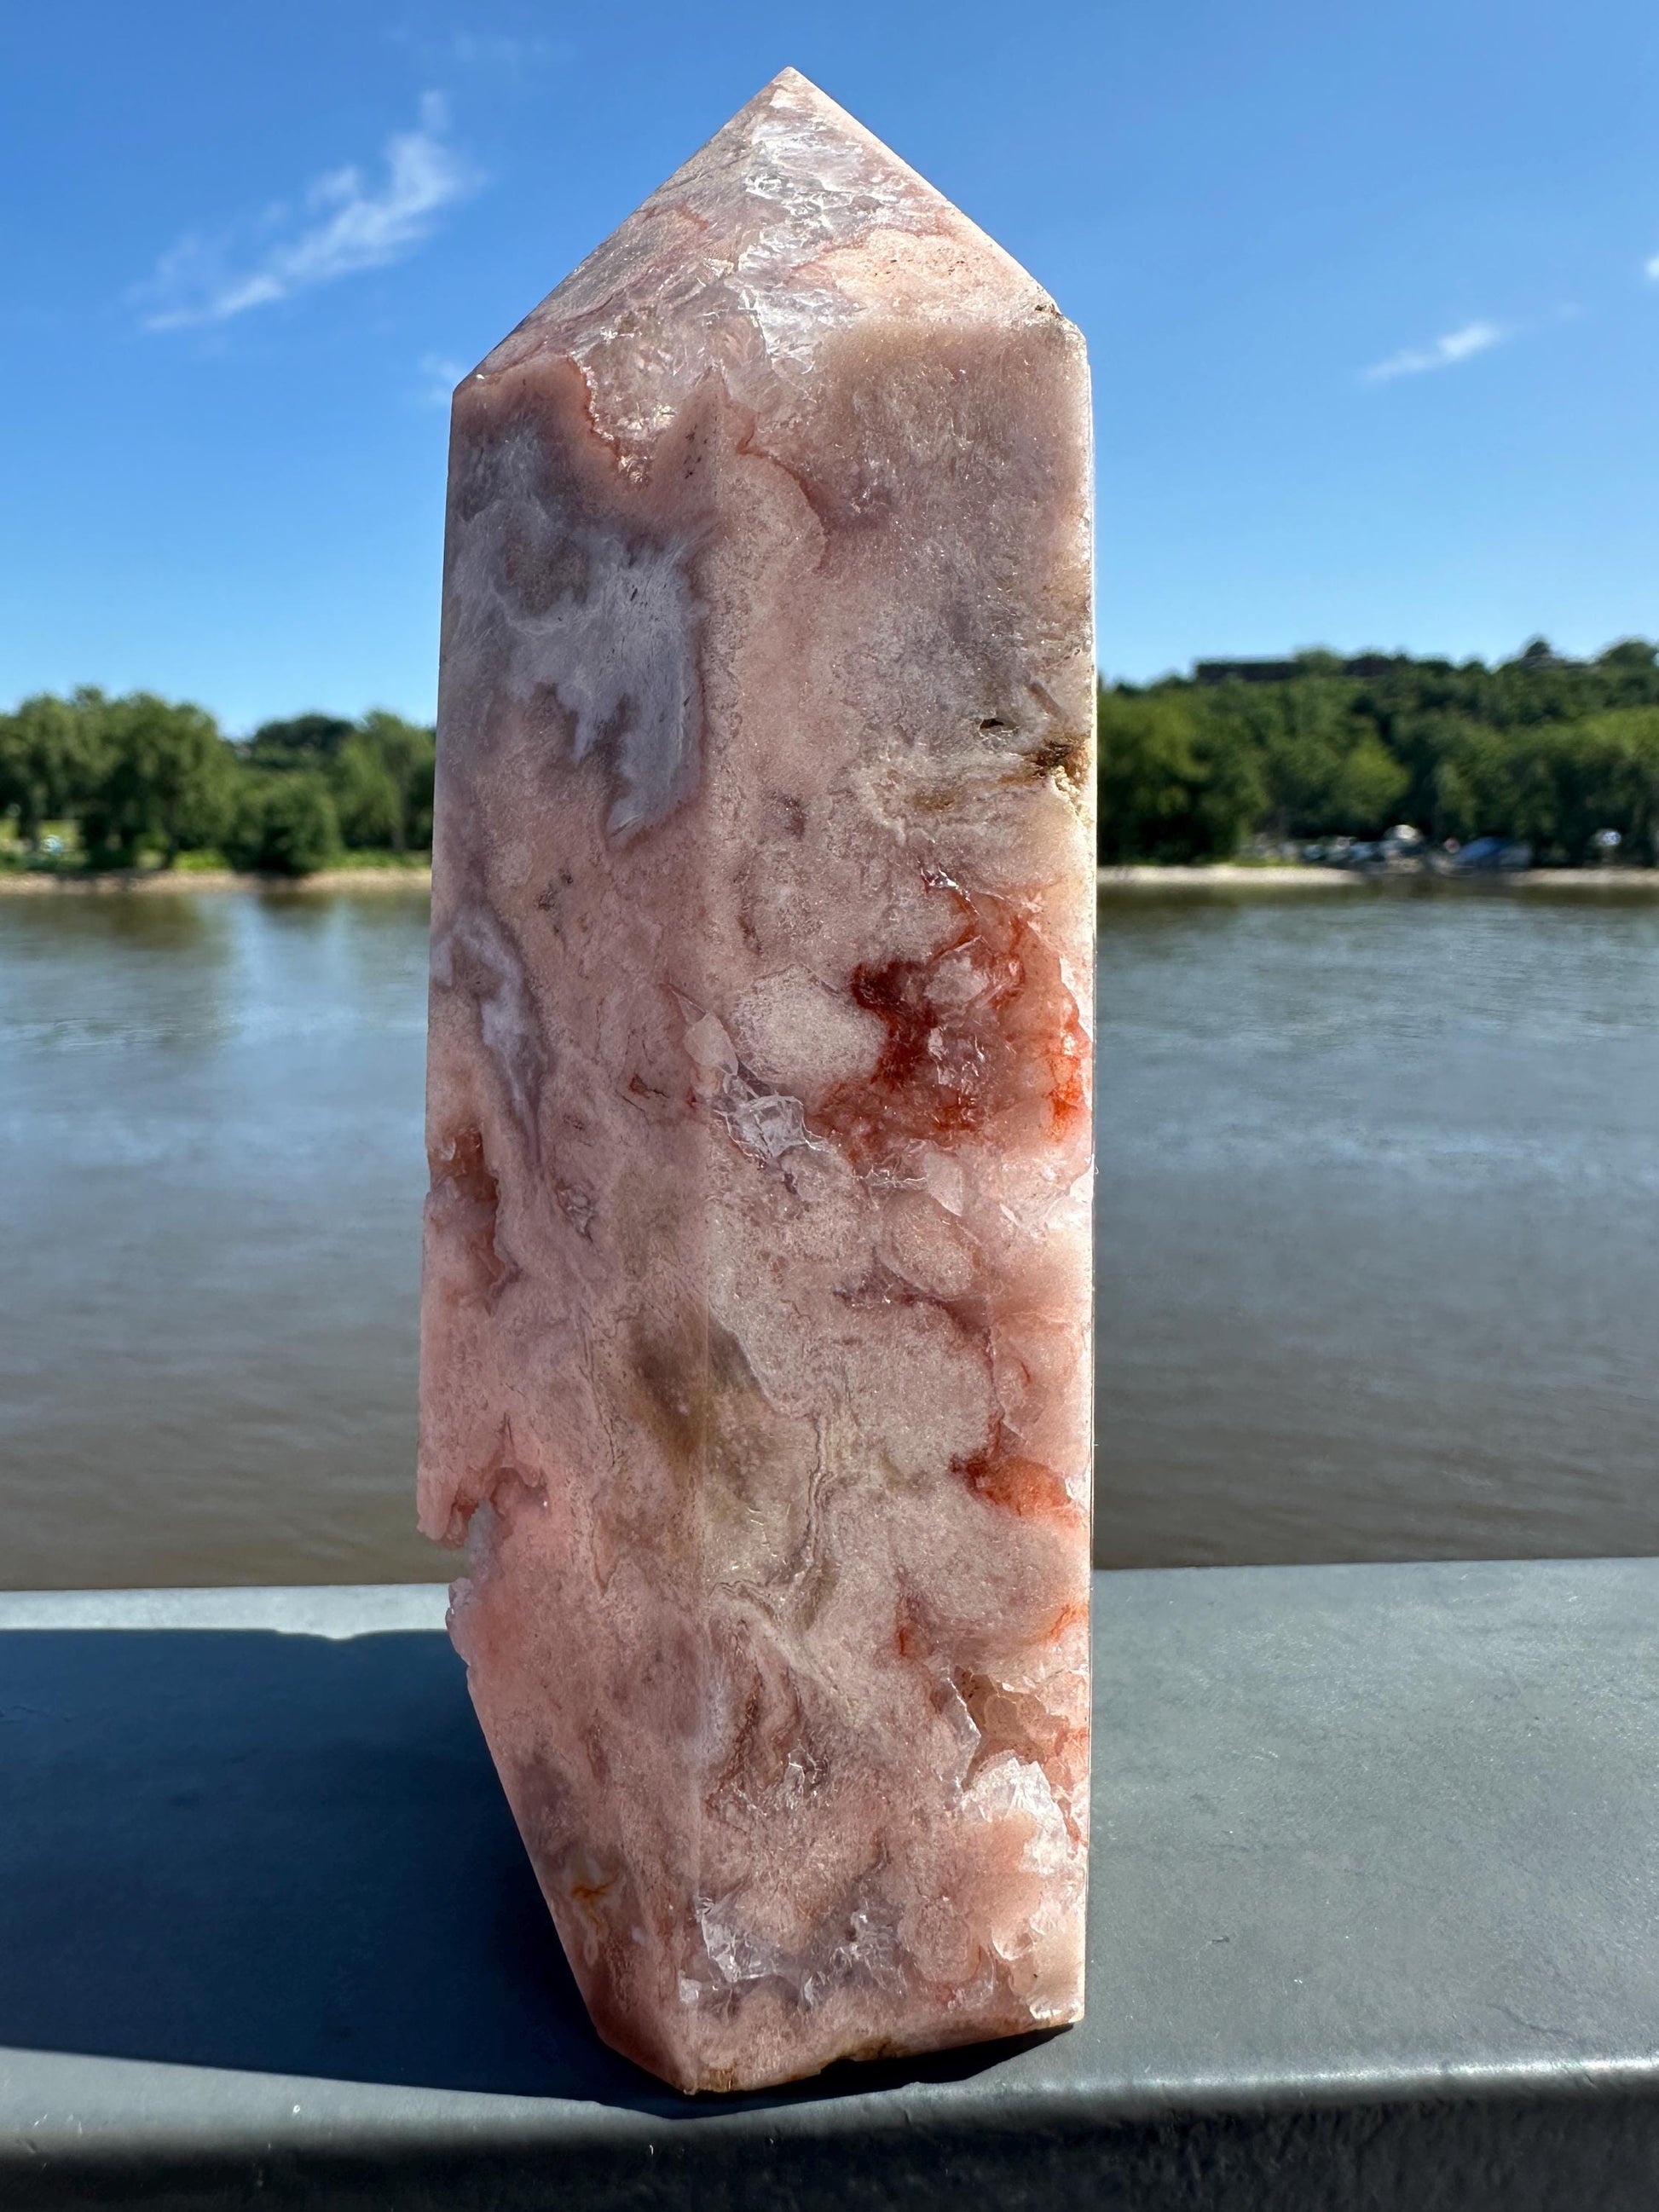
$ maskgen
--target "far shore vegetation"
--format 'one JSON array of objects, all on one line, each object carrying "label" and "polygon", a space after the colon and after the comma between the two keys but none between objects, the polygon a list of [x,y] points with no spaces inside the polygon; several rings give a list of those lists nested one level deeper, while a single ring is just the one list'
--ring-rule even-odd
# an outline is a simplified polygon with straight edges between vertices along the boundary
[{"label": "far shore vegetation", "polygon": [[[1324,840],[1374,840],[1405,823],[1432,846],[1498,838],[1526,844],[1540,864],[1577,868],[1615,851],[1624,865],[1659,866],[1659,646],[1631,638],[1587,660],[1558,656],[1542,639],[1501,665],[1308,651],[1285,661],[1211,662],[1147,685],[1100,683],[1099,860],[1109,866],[1287,859]],[[0,716],[0,867],[69,874],[223,869],[295,878],[334,867],[419,866],[431,850],[434,739],[432,729],[378,709],[351,720],[317,712],[264,724],[245,738],[229,738],[204,708],[141,692],[114,697],[85,688],[66,697],[40,694]]]},{"label": "far shore vegetation", "polygon": [[1540,865],[1577,866],[1615,850],[1625,865],[1659,864],[1659,647],[1638,638],[1620,641],[1590,660],[1560,657],[1540,638],[1503,665],[1304,651],[1288,662],[1199,663],[1193,674],[1143,686],[1100,685],[1100,858],[1103,865],[1220,862],[1249,852],[1289,858],[1304,845],[1340,837],[1374,841],[1403,823],[1432,846],[1497,838],[1528,844]]},{"label": "far shore vegetation", "polygon": [[430,857],[435,738],[431,728],[376,709],[353,721],[319,712],[265,724],[244,740],[228,739],[206,709],[142,692],[114,697],[85,688],[66,697],[40,694],[0,716],[0,865],[70,874],[170,870],[188,873],[225,868],[295,879],[340,865],[417,865]]}]

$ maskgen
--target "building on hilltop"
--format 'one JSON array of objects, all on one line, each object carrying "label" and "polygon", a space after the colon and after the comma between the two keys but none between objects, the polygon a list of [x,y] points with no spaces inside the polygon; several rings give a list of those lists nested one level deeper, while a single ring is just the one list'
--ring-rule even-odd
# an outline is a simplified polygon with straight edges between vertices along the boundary
[{"label": "building on hilltop", "polygon": [[[1310,672],[1304,659],[1250,659],[1231,660],[1204,660],[1194,663],[1194,678],[1200,685],[1215,685],[1231,681],[1255,684],[1283,683]],[[1340,660],[1330,671],[1351,677],[1370,678],[1388,673],[1394,664],[1389,656],[1372,653]]]}]

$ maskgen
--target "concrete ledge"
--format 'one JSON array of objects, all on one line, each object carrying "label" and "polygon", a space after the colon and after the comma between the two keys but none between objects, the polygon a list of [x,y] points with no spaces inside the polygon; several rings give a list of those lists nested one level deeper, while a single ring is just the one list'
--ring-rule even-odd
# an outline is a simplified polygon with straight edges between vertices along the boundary
[{"label": "concrete ledge", "polygon": [[488,1765],[431,1589],[46,1594],[0,1599],[0,2203],[386,2205],[803,2207],[1091,2206],[1647,2210],[1659,2175],[1658,1562],[1182,1571],[1097,1577],[1097,1776],[1089,2021],[1065,2035],[896,2068],[847,2069],[780,2095],[690,2103],[606,2053],[588,2030]]}]

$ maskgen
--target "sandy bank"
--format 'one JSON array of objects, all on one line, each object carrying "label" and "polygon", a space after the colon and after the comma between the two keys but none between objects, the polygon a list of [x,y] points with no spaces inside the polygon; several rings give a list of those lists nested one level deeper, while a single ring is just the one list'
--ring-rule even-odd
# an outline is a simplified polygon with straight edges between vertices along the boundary
[{"label": "sandy bank", "polygon": [[297,878],[238,873],[228,871],[111,872],[88,876],[58,876],[49,873],[0,872],[0,894],[64,896],[114,893],[151,895],[186,892],[232,890],[303,894],[349,890],[430,890],[430,868],[342,868]]},{"label": "sandy bank", "polygon": [[1098,869],[1097,885],[1102,894],[1184,890],[1265,892],[1358,889],[1377,884],[1429,885],[1435,889],[1541,891],[1609,896],[1622,894],[1659,897],[1659,868],[1535,869],[1515,872],[1486,872],[1461,877],[1407,872],[1389,875],[1312,866],[1251,866],[1218,864],[1208,866],[1133,866]]},{"label": "sandy bank", "polygon": [[1531,869],[1498,880],[1515,883],[1524,889],[1592,894],[1632,893],[1659,896],[1659,868]]},{"label": "sandy bank", "polygon": [[1262,866],[1215,863],[1208,866],[1152,865],[1103,867],[1097,870],[1098,888],[1103,891],[1184,889],[1271,890],[1347,889],[1365,880],[1357,873],[1317,866],[1291,865]]}]

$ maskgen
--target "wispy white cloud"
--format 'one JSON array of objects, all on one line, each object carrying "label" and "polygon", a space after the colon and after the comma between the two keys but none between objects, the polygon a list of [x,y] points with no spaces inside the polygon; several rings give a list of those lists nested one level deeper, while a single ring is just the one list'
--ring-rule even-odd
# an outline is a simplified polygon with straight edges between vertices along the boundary
[{"label": "wispy white cloud", "polygon": [[1487,320],[1474,320],[1440,337],[1425,347],[1405,349],[1364,371],[1362,381],[1377,383],[1453,367],[1494,347],[1516,335],[1514,328]]},{"label": "wispy white cloud", "polygon": [[161,257],[152,276],[128,295],[152,331],[216,324],[354,274],[392,264],[407,257],[428,238],[438,214],[474,188],[479,179],[447,141],[447,117],[441,96],[430,93],[422,99],[417,127],[392,136],[383,149],[383,177],[372,180],[356,166],[343,167],[316,179],[306,192],[298,217],[285,204],[276,203],[238,234],[187,234]]},{"label": "wispy white cloud", "polygon": [[1659,254],[1656,254],[1647,259],[1644,264],[1644,274],[1650,281],[1659,282]]},{"label": "wispy white cloud", "polygon": [[450,356],[430,353],[422,356],[418,366],[422,382],[421,396],[425,404],[435,407],[448,407],[455,387],[468,373],[468,364]]}]

